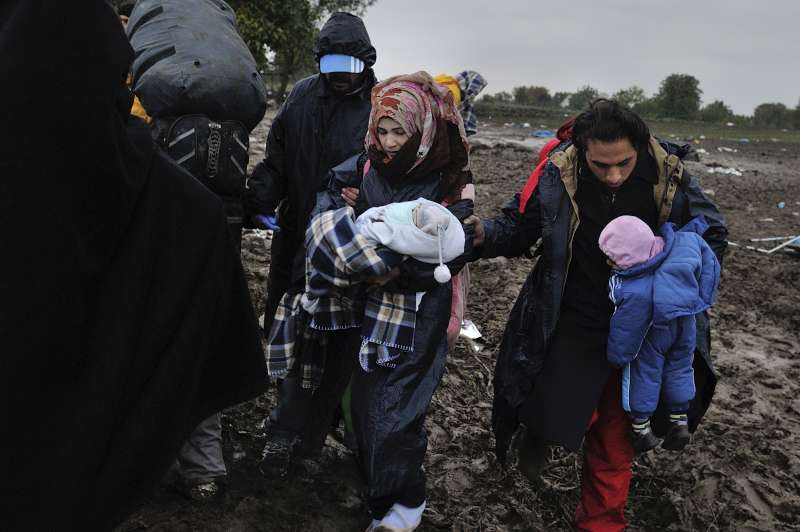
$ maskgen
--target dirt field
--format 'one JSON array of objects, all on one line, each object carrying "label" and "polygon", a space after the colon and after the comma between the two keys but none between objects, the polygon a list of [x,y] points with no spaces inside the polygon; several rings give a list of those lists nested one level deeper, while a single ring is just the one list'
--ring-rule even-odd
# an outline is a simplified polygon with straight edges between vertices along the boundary
[{"label": "dirt field", "polygon": [[[712,348],[720,379],[714,403],[688,449],[681,455],[658,450],[637,460],[627,513],[631,530],[800,530],[800,258],[800,254],[778,252],[771,255],[732,246],[724,263],[721,292],[713,314]],[[485,334],[485,349],[475,354],[462,340],[450,357],[447,371],[435,396],[427,424],[430,440],[427,462],[429,498],[421,530],[569,530],[578,496],[580,457],[554,450],[541,487],[532,488],[514,468],[504,471],[497,467],[489,424],[495,354],[509,311],[525,276],[533,266],[528,259],[497,259],[474,264],[469,316]],[[275,399],[272,393],[231,410],[224,415],[226,457],[230,471],[228,496],[211,506],[192,503],[166,488],[159,489],[119,530],[209,530],[222,531],[279,530],[362,531],[369,521],[361,500],[358,474],[351,456],[331,437],[321,460],[322,471],[299,468],[290,479],[264,479],[255,471],[263,440],[263,419]],[[747,239],[800,234],[800,145],[769,142],[738,144],[703,141],[701,161],[686,164],[721,208],[729,224],[732,242],[770,248],[771,242],[753,244]],[[474,152],[473,167],[478,187],[477,212],[484,217],[497,211],[504,200],[520,189],[532,167],[536,151],[505,142],[518,131],[492,128],[481,135],[497,146],[482,146]],[[246,234],[243,256],[255,303],[260,312],[269,241],[263,231]],[[265,131],[265,126],[253,133],[254,160],[259,159]],[[741,169],[743,176],[708,173],[714,165]],[[717,151],[721,145],[738,151]]]}]

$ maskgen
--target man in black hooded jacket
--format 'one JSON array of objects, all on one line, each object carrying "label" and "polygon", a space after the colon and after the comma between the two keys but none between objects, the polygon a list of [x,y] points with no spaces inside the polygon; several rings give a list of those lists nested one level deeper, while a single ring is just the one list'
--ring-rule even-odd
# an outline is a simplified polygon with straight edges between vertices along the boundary
[{"label": "man in black hooded jacket", "polygon": [[[246,200],[247,215],[253,225],[274,229],[264,319],[264,330],[268,336],[279,301],[285,293],[298,293],[304,289],[304,235],[318,192],[326,188],[330,169],[363,150],[370,109],[370,92],[376,81],[372,68],[376,59],[376,53],[362,20],[355,15],[339,12],[333,14],[321,29],[316,46],[316,57],[320,64],[320,73],[297,82],[273,121],[267,140],[265,158],[257,165],[249,179]],[[301,376],[291,376],[280,382],[279,403],[268,419],[266,457],[277,456],[280,464],[288,455],[289,445],[305,430],[313,402],[337,401],[337,397],[313,398],[309,390],[301,389]]]}]

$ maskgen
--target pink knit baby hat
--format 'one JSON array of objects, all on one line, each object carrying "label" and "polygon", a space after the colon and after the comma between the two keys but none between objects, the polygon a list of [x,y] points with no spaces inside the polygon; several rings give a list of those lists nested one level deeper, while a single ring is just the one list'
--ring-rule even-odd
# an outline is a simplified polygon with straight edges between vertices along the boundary
[{"label": "pink knit baby hat", "polygon": [[620,216],[608,223],[601,233],[598,242],[600,248],[606,256],[614,262],[620,269],[625,269],[645,261],[662,251],[664,246],[664,239],[654,235],[648,225],[638,218],[633,216]]}]

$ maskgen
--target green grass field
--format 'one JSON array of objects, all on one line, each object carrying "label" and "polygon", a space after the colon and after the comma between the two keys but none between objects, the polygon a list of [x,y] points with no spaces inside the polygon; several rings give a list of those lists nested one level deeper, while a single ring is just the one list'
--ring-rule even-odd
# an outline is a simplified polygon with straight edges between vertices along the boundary
[{"label": "green grass field", "polygon": [[[661,137],[697,138],[702,135],[709,139],[716,139],[737,141],[744,138],[754,141],[770,141],[774,139],[781,142],[800,143],[800,130],[789,130],[762,128],[739,125],[729,127],[725,125],[705,122],[645,118],[654,135]],[[476,110],[479,120],[490,122],[497,125],[511,122],[520,123],[529,122],[532,130],[541,127],[554,130],[568,117],[573,115],[574,111],[563,109],[555,109],[534,107],[511,104],[486,104],[479,101],[476,105]]]}]

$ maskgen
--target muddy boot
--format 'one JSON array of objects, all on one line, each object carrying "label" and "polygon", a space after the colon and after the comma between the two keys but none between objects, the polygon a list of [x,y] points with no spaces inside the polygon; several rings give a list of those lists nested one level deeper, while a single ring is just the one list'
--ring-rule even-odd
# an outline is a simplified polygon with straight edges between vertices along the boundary
[{"label": "muddy boot", "polygon": [[324,473],[324,468],[322,460],[322,452],[316,449],[310,450],[305,448],[302,444],[302,439],[299,438],[294,441],[291,453],[291,459],[290,470],[292,478],[299,478],[308,481],[313,481],[314,478]]},{"label": "muddy boot", "polygon": [[680,414],[670,414],[669,419],[669,426],[667,434],[662,445],[663,449],[678,451],[683,450],[685,446],[689,443],[691,437],[688,428],[688,419],[686,413]]},{"label": "muddy boot", "polygon": [[224,499],[226,494],[226,485],[223,479],[218,479],[207,482],[199,483],[192,486],[188,486],[184,494],[193,501],[202,503],[219,501]]},{"label": "muddy boot", "polygon": [[343,438],[343,443],[350,452],[357,455],[358,453],[358,444],[355,433],[349,430],[345,426]]},{"label": "muddy boot", "polygon": [[548,450],[546,445],[530,433],[527,429],[523,428],[515,440],[515,446],[517,450],[517,467],[522,474],[534,485],[541,485],[541,473],[548,459]]},{"label": "muddy boot", "polygon": [[198,503],[217,503],[226,499],[227,491],[226,478],[222,478],[200,481],[193,481],[177,478],[170,483],[169,487],[174,491],[192,501]]},{"label": "muddy boot", "polygon": [[284,477],[288,475],[291,463],[293,447],[296,446],[297,439],[280,430],[276,430],[270,420],[267,420],[266,440],[265,445],[262,451],[262,457],[258,467],[261,474],[266,477]]},{"label": "muddy boot", "polygon": [[649,418],[634,419],[632,426],[632,444],[634,451],[638,454],[647,452],[658,446],[662,442],[652,431]]}]

